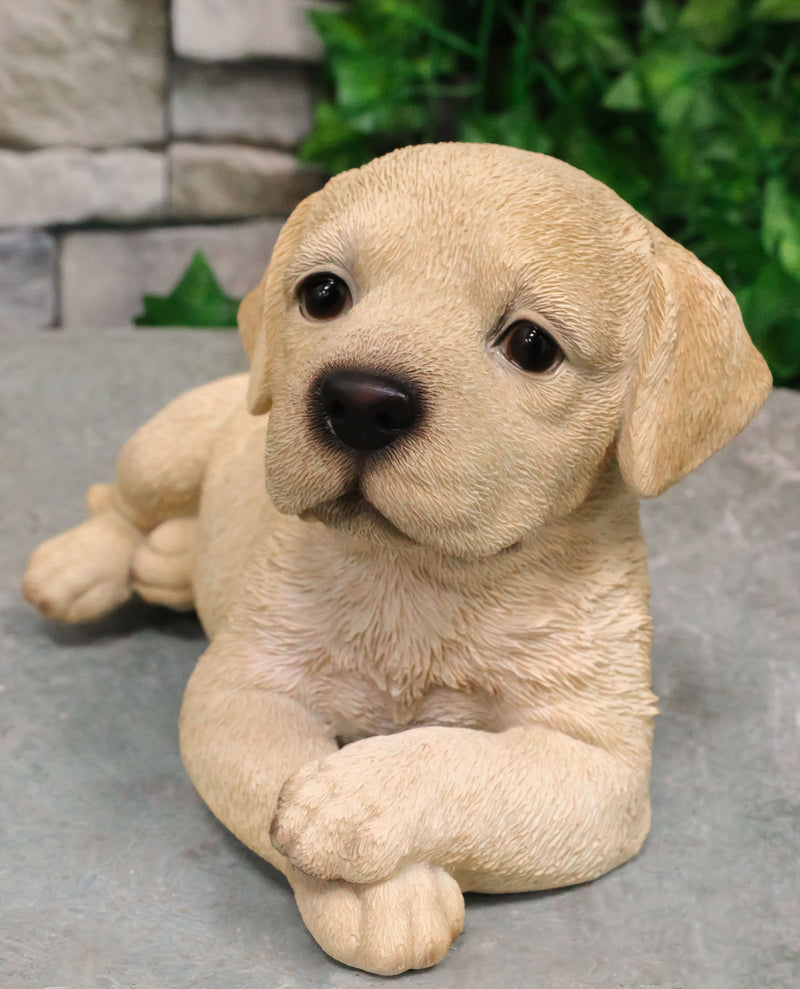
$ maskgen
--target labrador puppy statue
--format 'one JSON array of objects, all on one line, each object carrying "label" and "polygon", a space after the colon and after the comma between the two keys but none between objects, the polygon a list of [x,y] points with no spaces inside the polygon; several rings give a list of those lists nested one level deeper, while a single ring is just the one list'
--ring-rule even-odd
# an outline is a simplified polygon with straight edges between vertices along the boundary
[{"label": "labrador puppy statue", "polygon": [[642,846],[650,821],[648,786],[654,698],[650,690],[648,579],[636,499],[660,494],[738,433],[764,402],[772,379],[748,337],[733,297],[716,276],[599,182],[550,157],[498,146],[442,144],[403,149],[336,177],[297,207],[282,231],[263,281],[241,304],[239,325],[252,370],[188,392],[161,411],[122,448],[114,484],[89,490],[90,520],[38,548],[24,580],[24,593],[45,615],[68,622],[91,621],[136,593],[150,601],[197,610],[211,641],[186,688],[180,726],[182,755],[194,784],[215,815],[249,847],[287,875],[306,925],[323,949],[346,964],[384,975],[429,966],[441,959],[463,928],[463,891],[527,891],[590,881],[627,860]]}]

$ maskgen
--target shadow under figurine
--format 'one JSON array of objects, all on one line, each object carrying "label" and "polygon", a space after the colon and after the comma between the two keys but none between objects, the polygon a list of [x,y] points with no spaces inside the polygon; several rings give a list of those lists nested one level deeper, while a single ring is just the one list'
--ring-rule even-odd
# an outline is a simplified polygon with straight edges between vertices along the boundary
[{"label": "shadow under figurine", "polygon": [[337,177],[298,206],[280,235],[264,279],[240,306],[240,327],[252,371],[192,390],[162,410],[122,448],[115,482],[89,490],[90,519],[37,549],[24,580],[24,593],[45,615],[71,623],[94,619],[137,593],[149,601],[197,610],[211,641],[186,688],[180,727],[184,764],[203,799],[231,832],[289,877],[303,919],[322,948],[343,963],[385,975],[441,960],[463,927],[463,891],[526,891],[579,883],[601,875],[637,853],[649,828],[648,784],[654,699],[650,690],[648,580],[636,498],[658,495],[738,433],[768,396],[771,377],[746,332],[733,297],[716,276],[599,182],[550,157],[497,146],[445,144],[402,149]]}]

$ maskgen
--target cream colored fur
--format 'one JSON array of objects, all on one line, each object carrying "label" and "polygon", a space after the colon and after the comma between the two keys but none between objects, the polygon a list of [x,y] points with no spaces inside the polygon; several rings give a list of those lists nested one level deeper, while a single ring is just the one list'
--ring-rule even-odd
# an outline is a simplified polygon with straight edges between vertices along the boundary
[{"label": "cream colored fur", "polygon": [[[91,620],[137,592],[150,601],[197,609],[212,642],[188,683],[181,718],[181,745],[186,766],[203,799],[229,829],[290,878],[303,918],[320,945],[337,959],[375,973],[393,973],[438,962],[463,927],[463,891],[533,890],[591,880],[636,854],[650,826],[648,784],[654,698],[650,691],[648,581],[636,497],[659,494],[736,434],[766,399],[770,376],[747,336],[734,301],[719,279],[601,184],[553,158],[505,148],[456,144],[407,148],[335,178],[298,207],[281,234],[263,283],[242,304],[240,324],[252,371],[184,394],[143,427],[122,449],[114,485],[90,489],[90,520],[38,548],[24,581],[25,593],[45,614],[66,621]],[[362,463],[321,441],[309,424],[309,389],[322,368],[341,365],[410,376],[424,387],[427,413],[419,431]],[[509,363],[495,344],[499,327],[522,314],[551,329],[567,356],[556,371],[529,375]],[[343,272],[354,287],[355,306],[336,320],[312,325],[299,311],[294,288],[304,275],[322,269]],[[336,499],[357,486],[366,500],[356,512],[342,511]]]}]

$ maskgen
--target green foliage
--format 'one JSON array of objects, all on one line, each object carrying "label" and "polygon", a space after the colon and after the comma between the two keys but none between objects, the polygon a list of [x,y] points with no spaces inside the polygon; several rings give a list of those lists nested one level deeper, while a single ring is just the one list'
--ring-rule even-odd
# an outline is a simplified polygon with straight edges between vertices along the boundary
[{"label": "green foliage", "polygon": [[736,293],[755,341],[767,357],[778,382],[800,381],[800,0],[546,0],[353,0],[342,9],[313,13],[313,20],[326,46],[331,98],[317,106],[315,126],[302,150],[303,156],[337,171],[360,164],[395,147],[428,140],[467,140],[509,144],[556,155],[598,177],[716,270]]},{"label": "green foliage", "polygon": [[172,293],[164,297],[145,295],[143,299],[143,312],[133,320],[137,326],[177,326],[203,328],[235,327],[239,300],[230,297],[221,289],[206,257],[201,251],[196,251]]}]

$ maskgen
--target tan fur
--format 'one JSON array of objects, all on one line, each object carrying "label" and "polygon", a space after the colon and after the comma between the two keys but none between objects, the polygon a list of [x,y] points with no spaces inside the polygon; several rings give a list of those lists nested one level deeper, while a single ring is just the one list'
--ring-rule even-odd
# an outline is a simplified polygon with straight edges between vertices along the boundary
[{"label": "tan fur", "polygon": [[[290,878],[303,918],[322,948],[346,963],[382,974],[434,964],[463,926],[463,890],[530,890],[588,881],[637,852],[649,827],[648,779],[654,698],[650,692],[648,582],[635,496],[658,494],[738,432],[766,398],[771,379],[743,329],[734,300],[715,276],[595,180],[551,158],[494,146],[440,145],[405,149],[338,177],[298,207],[281,234],[265,278],[241,305],[240,324],[252,371],[185,394],[143,427],[121,452],[114,488],[92,488],[90,520],[37,549],[25,579],[25,594],[47,614],[72,622],[97,616],[133,592],[182,608],[193,601],[212,641],[187,686],[181,720],[181,752],[200,794],[227,827]],[[424,383],[428,411],[421,431],[358,467],[356,460],[321,442],[308,421],[309,389],[322,368],[335,365],[401,373]],[[495,345],[498,328],[523,314],[550,328],[567,355],[556,371],[530,376],[509,363]],[[344,271],[355,289],[355,307],[330,323],[312,324],[299,312],[294,286],[313,269]],[[335,506],[356,484],[367,501],[352,515]]]}]

